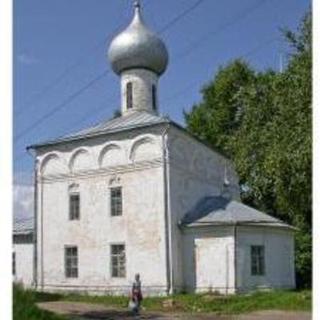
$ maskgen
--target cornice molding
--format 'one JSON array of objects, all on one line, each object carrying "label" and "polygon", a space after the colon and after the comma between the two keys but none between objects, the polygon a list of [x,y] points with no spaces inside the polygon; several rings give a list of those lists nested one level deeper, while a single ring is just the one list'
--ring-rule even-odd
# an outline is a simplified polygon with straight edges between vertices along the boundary
[{"label": "cornice molding", "polygon": [[105,177],[114,174],[120,174],[130,172],[145,170],[161,167],[163,164],[162,157],[156,159],[144,161],[123,165],[114,166],[105,168],[99,168],[92,170],[86,170],[72,173],[42,176],[38,176],[38,183],[50,183],[58,181],[75,180],[87,179],[99,176],[100,177]]}]

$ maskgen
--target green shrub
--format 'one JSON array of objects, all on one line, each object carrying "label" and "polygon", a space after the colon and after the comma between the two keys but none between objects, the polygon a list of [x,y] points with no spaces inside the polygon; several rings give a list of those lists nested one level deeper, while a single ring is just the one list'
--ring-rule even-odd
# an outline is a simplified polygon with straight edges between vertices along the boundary
[{"label": "green shrub", "polygon": [[67,318],[60,316],[55,315],[47,311],[42,310],[37,307],[35,303],[39,301],[40,294],[32,290],[25,289],[20,285],[15,284],[13,287],[13,320],[66,320]]}]

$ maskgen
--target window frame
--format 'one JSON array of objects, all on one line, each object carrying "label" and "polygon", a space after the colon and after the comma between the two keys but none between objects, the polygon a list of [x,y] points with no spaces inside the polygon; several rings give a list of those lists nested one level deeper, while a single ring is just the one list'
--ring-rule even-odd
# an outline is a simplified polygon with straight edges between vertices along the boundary
[{"label": "window frame", "polygon": [[[126,270],[127,272],[126,265],[126,247],[125,243],[111,243],[110,246],[110,274],[111,278],[126,278]],[[121,253],[113,253],[113,247],[115,247],[116,246],[123,246],[124,261],[122,263],[123,265],[121,266],[121,260],[120,262],[121,257]],[[114,272],[114,259],[117,259],[116,264],[116,275]],[[122,271],[121,269],[122,267]]]},{"label": "window frame", "polygon": [[251,245],[250,248],[250,255],[251,261],[250,265],[251,269],[251,276],[265,276],[266,272],[265,253],[265,246],[263,245]]},{"label": "window frame", "polygon": [[[114,186],[109,188],[110,206],[110,216],[113,217],[119,217],[123,215],[123,193],[122,186]],[[114,196],[113,193],[118,191],[120,190],[120,198],[119,196],[119,195]]]},{"label": "window frame", "polygon": [[[74,245],[65,245],[64,248],[64,270],[65,278],[78,278],[79,276],[79,253],[78,246]],[[67,251],[71,249],[76,249],[76,256],[68,256],[68,252]],[[68,259],[70,260],[71,258],[70,265],[69,267],[68,265]],[[73,259],[75,259],[76,263],[73,263],[75,262],[71,260]]]},{"label": "window frame", "polygon": [[[81,202],[80,192],[70,192],[69,195],[69,221],[71,221],[80,220]],[[77,210],[78,211],[74,212],[75,208],[73,202],[72,203],[72,198],[76,196],[78,199],[77,206]]]},{"label": "window frame", "polygon": [[133,109],[133,84],[131,81],[126,83],[126,102],[127,110],[132,109]]}]

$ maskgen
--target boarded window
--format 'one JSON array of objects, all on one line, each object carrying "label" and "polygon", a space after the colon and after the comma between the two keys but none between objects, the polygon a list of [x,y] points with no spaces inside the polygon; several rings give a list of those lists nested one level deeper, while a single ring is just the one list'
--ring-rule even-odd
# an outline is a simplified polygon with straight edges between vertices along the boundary
[{"label": "boarded window", "polygon": [[251,274],[254,275],[264,275],[265,273],[265,253],[264,246],[251,246]]},{"label": "boarded window", "polygon": [[77,278],[78,276],[78,248],[75,246],[69,246],[65,247],[65,274],[66,278]]},{"label": "boarded window", "polygon": [[127,105],[127,109],[131,109],[133,106],[133,86],[132,82],[128,82],[126,85],[126,91]]},{"label": "boarded window", "polygon": [[111,204],[110,202],[111,208],[111,216],[121,216],[122,214],[122,188],[120,187],[115,187],[110,189],[111,195],[110,193]]},{"label": "boarded window", "polygon": [[153,110],[156,110],[157,108],[157,97],[156,86],[154,85],[152,85],[152,104]]},{"label": "boarded window", "polygon": [[73,193],[69,195],[69,219],[72,220],[79,220],[80,218],[80,194],[78,193]]},{"label": "boarded window", "polygon": [[12,274],[15,275],[16,275],[16,254],[14,251],[12,254]]},{"label": "boarded window", "polygon": [[33,243],[33,234],[31,233],[27,234],[19,234],[13,235],[13,243],[18,244],[24,244]]},{"label": "boarded window", "polygon": [[125,249],[125,245],[121,244],[117,244],[115,245],[111,245],[111,273],[112,277],[125,277],[126,275],[126,262]]}]

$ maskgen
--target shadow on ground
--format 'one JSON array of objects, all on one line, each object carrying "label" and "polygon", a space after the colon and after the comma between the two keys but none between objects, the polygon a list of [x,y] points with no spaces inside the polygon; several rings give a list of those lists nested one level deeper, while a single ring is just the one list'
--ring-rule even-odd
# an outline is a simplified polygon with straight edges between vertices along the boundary
[{"label": "shadow on ground", "polygon": [[142,314],[137,316],[124,309],[115,309],[102,305],[76,302],[58,301],[53,301],[49,302],[43,302],[36,304],[39,308],[58,314],[67,316],[69,318],[75,320],[134,320],[214,320],[311,320],[311,312],[270,310],[260,311],[246,314],[234,315],[199,314],[170,313],[150,312],[142,312]]},{"label": "shadow on ground", "polygon": [[154,320],[158,320],[163,319],[160,315],[154,314],[149,314],[135,315],[132,313],[128,311],[117,311],[115,310],[101,311],[79,312],[71,310],[68,314],[71,318],[78,319],[94,320],[98,319],[109,320],[116,320],[121,319],[125,320],[129,319]]},{"label": "shadow on ground", "polygon": [[42,302],[37,304],[40,308],[48,311],[69,317],[75,320],[97,320],[101,319],[106,320],[139,320],[137,319],[146,320],[153,320],[172,319],[176,319],[175,317],[165,316],[161,314],[149,312],[146,314],[136,315],[131,312],[127,310],[121,309],[108,308],[108,307],[99,305],[82,303],[74,302],[53,301],[49,302]]}]

